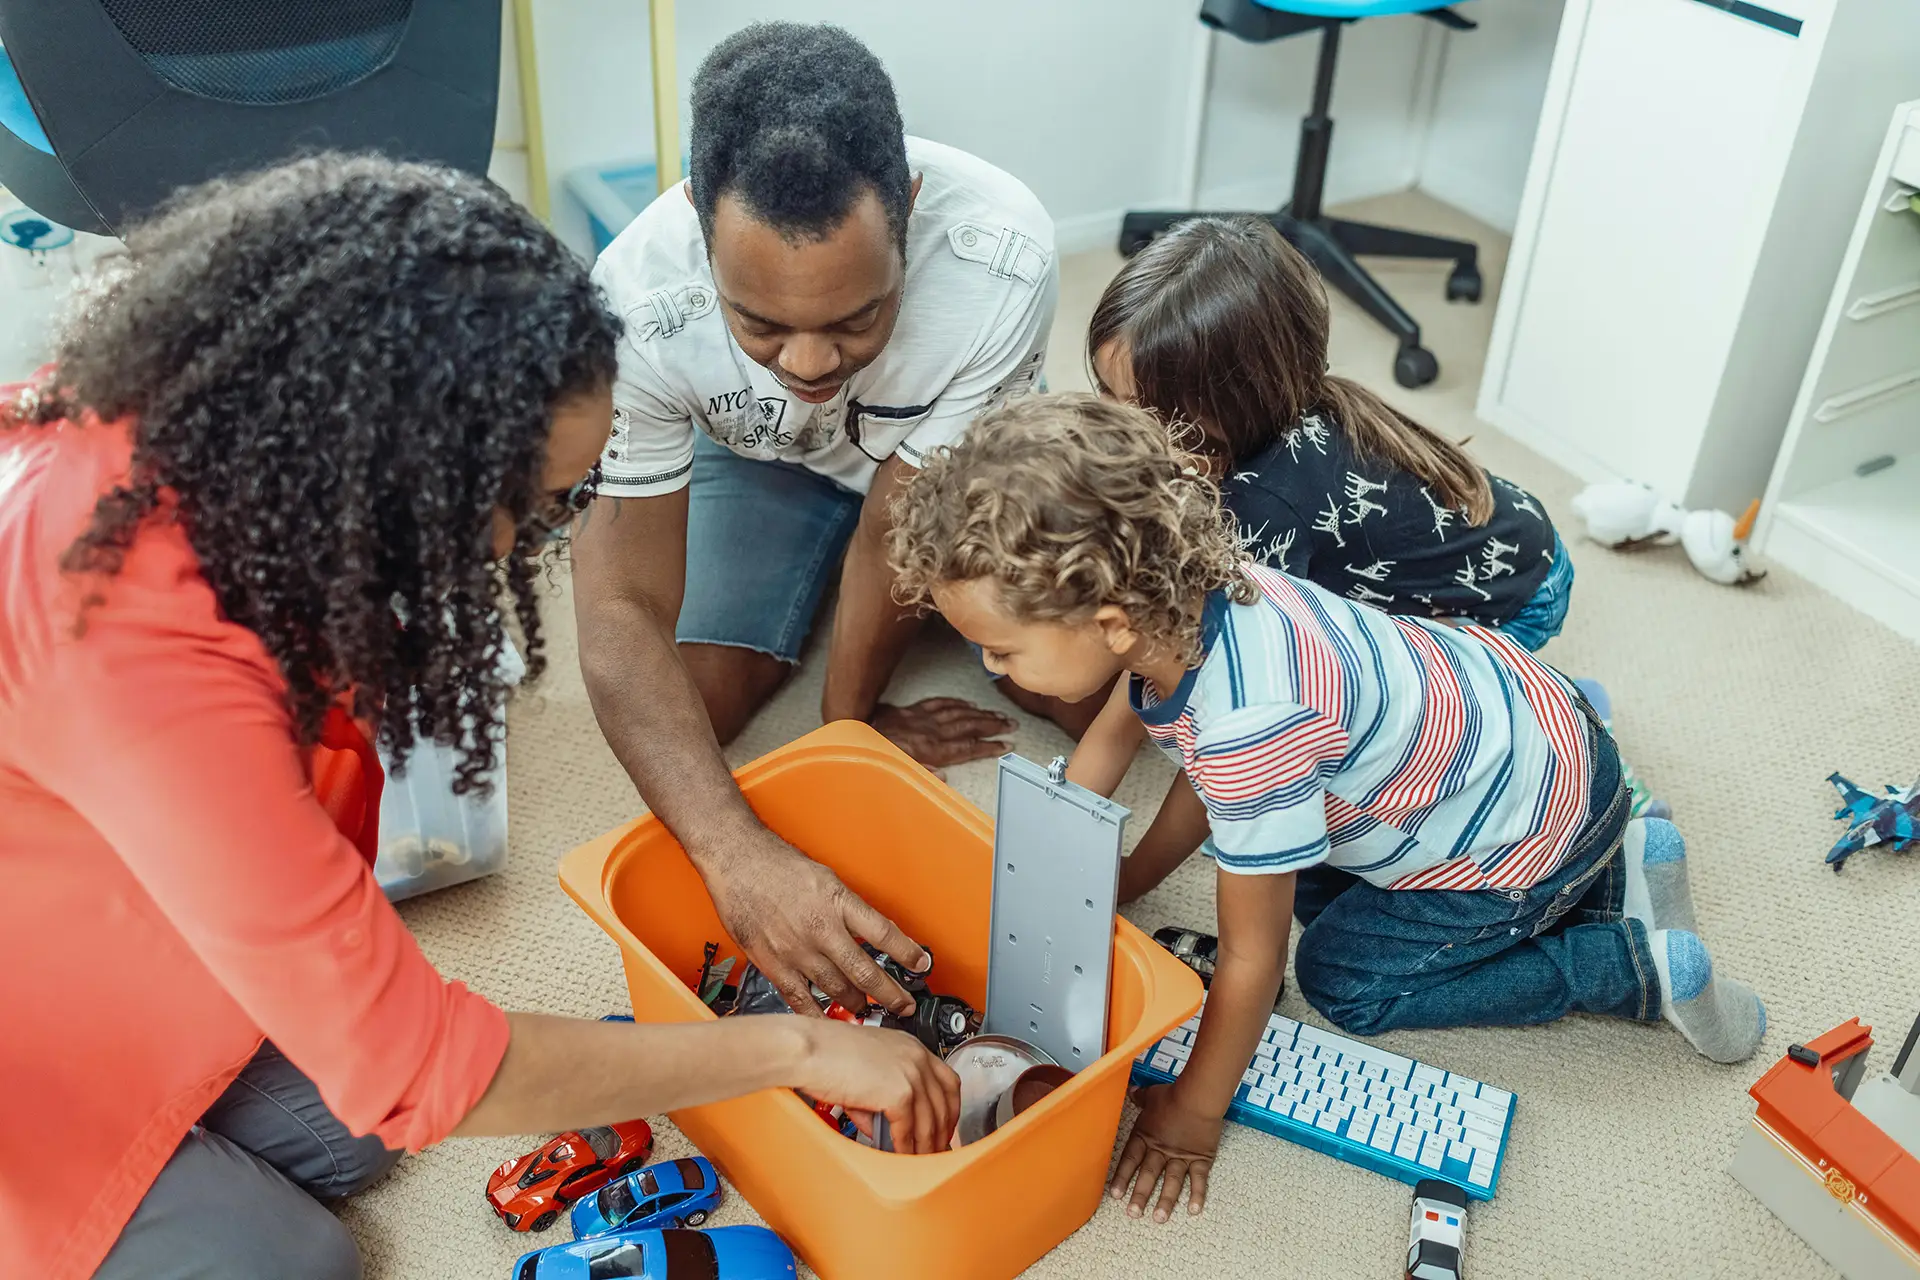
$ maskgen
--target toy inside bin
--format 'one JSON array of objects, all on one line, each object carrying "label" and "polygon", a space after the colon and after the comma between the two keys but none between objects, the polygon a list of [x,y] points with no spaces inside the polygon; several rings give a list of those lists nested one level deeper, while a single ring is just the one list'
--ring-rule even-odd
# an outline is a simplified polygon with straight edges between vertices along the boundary
[{"label": "toy inside bin", "polygon": [[[1133,1058],[1199,1007],[1198,977],[1128,923],[1116,918],[1108,1052],[993,1135],[955,1151],[917,1157],[883,1153],[832,1132],[791,1090],[774,1090],[674,1113],[672,1119],[766,1219],[825,1280],[997,1280],[1016,1276],[1091,1217],[1102,1196]],[[980,1008],[985,999],[993,852],[989,818],[864,724],[842,723],[825,727],[740,769],[737,776],[747,800],[772,831],[834,869],[848,885],[936,954],[938,986]],[[620,944],[635,1016],[644,1021],[690,1021],[714,1016],[691,991],[708,940],[737,955],[738,947],[722,932],[701,879],[671,834],[650,815],[568,853],[558,868],[565,890]]]}]

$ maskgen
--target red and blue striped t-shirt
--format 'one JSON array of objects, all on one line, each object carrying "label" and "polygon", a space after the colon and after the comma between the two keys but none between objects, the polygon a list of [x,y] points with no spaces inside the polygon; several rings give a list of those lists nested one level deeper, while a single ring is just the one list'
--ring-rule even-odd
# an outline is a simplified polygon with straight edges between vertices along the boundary
[{"label": "red and blue striped t-shirt", "polygon": [[1325,863],[1393,889],[1525,888],[1556,869],[1586,817],[1592,764],[1589,726],[1567,681],[1499,632],[1377,612],[1270,569],[1246,568],[1259,597],[1244,605],[1217,594],[1206,605],[1204,661],[1163,701],[1141,677],[1132,677],[1131,702],[1155,741],[1183,768],[1208,809],[1219,865],[1235,873],[1283,873]]}]

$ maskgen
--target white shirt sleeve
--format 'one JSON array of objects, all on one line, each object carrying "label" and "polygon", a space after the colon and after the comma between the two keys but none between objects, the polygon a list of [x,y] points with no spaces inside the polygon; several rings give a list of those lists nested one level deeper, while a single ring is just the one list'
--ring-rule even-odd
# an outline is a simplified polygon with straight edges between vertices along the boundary
[{"label": "white shirt sleeve", "polygon": [[648,244],[635,226],[595,263],[592,276],[606,296],[609,307],[626,320],[627,328],[617,350],[617,371],[613,390],[614,418],[612,432],[600,462],[602,476],[598,493],[618,497],[660,496],[686,487],[690,480],[696,426],[687,407],[676,397],[643,346],[641,335],[647,292],[641,254]]},{"label": "white shirt sleeve", "polygon": [[1044,277],[1025,294],[1024,304],[1010,310],[977,357],[961,369],[935,401],[927,418],[896,447],[896,454],[911,465],[920,466],[926,454],[955,442],[977,416],[1007,399],[1028,393],[1040,377],[1056,308],[1059,284],[1057,256],[1049,252]]}]

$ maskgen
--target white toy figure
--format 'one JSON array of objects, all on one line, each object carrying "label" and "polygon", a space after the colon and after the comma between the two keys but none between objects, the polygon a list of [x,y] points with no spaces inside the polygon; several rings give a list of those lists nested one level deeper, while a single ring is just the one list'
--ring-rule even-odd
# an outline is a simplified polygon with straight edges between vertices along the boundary
[{"label": "white toy figure", "polygon": [[1664,499],[1647,486],[1631,482],[1590,485],[1572,500],[1573,511],[1586,523],[1589,538],[1612,548],[1681,544],[1695,567],[1710,580],[1725,585],[1742,585],[1764,576],[1764,572],[1747,564],[1746,542],[1758,513],[1759,501],[1753,502],[1738,521],[1724,512],[1713,510],[1687,511]]}]

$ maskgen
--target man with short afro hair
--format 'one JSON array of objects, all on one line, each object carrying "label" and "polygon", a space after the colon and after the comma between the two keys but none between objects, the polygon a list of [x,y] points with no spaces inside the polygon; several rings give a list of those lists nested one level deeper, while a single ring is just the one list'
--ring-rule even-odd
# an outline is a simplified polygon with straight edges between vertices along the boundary
[{"label": "man with short afro hair", "polygon": [[918,620],[895,602],[884,550],[892,497],[929,452],[955,440],[980,412],[1033,388],[1041,372],[1058,289],[1051,219],[1021,182],[972,154],[906,135],[892,84],[881,62],[854,37],[834,26],[766,22],[735,33],[706,57],[692,84],[690,180],[656,199],[602,254],[594,275],[627,323],[600,493],[573,537],[574,587],[584,676],[601,727],[643,797],[680,840],[706,880],[727,931],[797,1006],[813,985],[854,1008],[869,994],[903,1012],[912,1002],[852,941],[859,936],[913,967],[922,952],[832,875],[761,826],[732,781],[721,750],[794,670],[830,584],[839,582],[821,715],[867,721],[929,767],[998,755],[1012,720],[951,697],[895,707],[880,701]]}]

